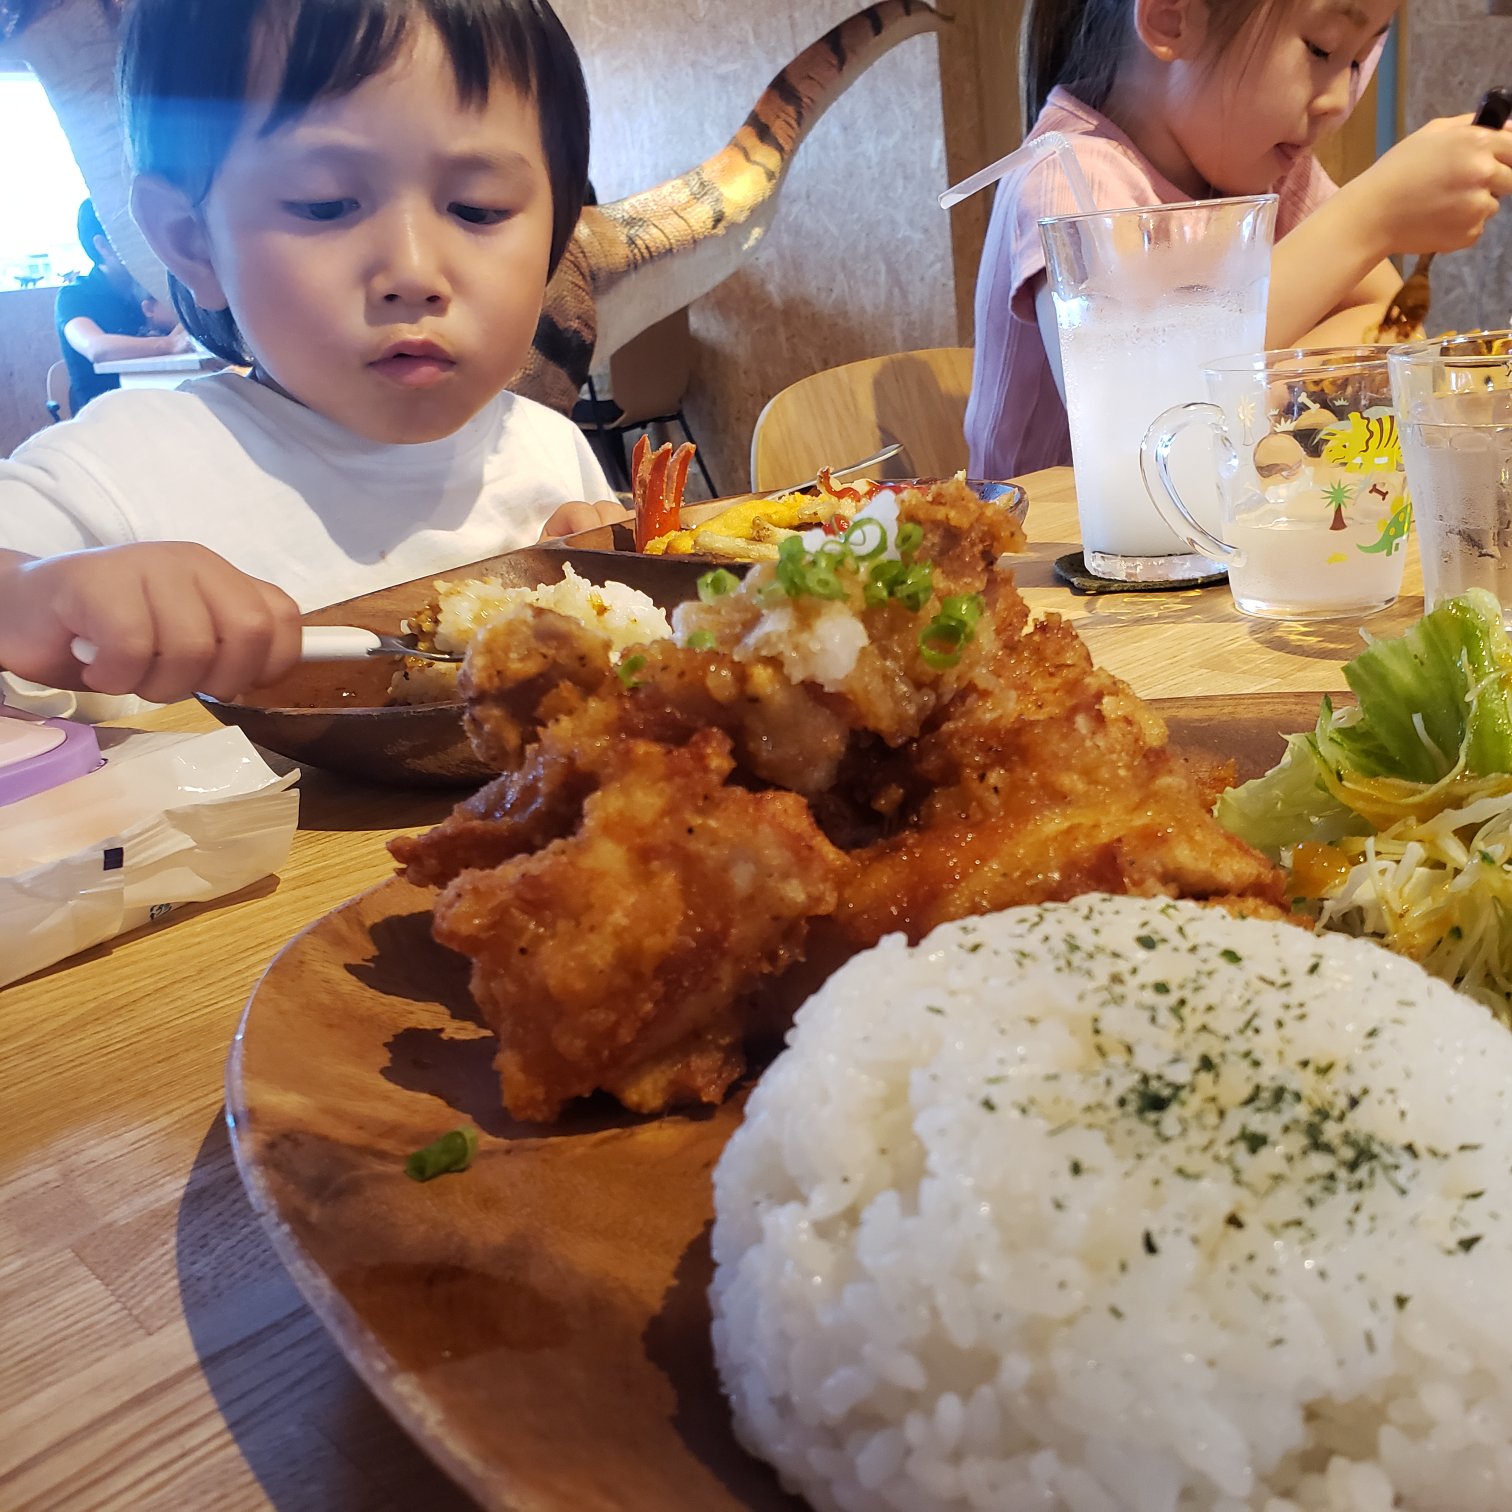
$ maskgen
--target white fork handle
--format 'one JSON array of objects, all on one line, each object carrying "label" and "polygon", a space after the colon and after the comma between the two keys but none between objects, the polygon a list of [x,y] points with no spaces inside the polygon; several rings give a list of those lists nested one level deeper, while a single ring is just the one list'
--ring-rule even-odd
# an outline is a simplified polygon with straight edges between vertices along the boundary
[{"label": "white fork handle", "polygon": [[[304,627],[301,638],[301,658],[305,660],[336,660],[365,659],[381,647],[380,637],[370,630],[344,626]],[[81,665],[90,665],[97,659],[99,647],[81,637],[75,637],[70,644],[70,651]]]},{"label": "white fork handle", "polygon": [[301,658],[305,660],[342,660],[365,659],[381,648],[382,643],[378,634],[369,630],[346,626],[319,626],[302,628]]}]

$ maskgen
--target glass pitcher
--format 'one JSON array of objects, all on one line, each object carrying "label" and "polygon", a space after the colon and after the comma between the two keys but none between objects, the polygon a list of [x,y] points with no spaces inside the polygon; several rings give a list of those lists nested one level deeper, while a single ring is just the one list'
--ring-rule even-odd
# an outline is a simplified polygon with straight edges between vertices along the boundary
[{"label": "glass pitcher", "polygon": [[[1227,353],[1263,347],[1277,197],[1261,195],[1047,218],[1040,221],[1059,333],[1082,540],[1087,568],[1095,575],[1126,581],[1178,581],[1222,571],[1222,565],[1198,553],[1162,519],[1143,486],[1140,447],[1149,423],[1167,408],[1203,394],[1203,365]],[[1217,525],[1217,482],[1202,458],[1182,458],[1184,495]]]}]

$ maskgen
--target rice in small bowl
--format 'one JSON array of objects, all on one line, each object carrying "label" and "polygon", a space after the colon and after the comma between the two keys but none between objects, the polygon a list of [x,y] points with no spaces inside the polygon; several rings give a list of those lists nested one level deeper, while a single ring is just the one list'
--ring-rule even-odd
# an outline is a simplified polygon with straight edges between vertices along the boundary
[{"label": "rice in small bowl", "polygon": [[[403,625],[405,630],[415,632],[422,647],[452,654],[464,653],[474,634],[494,617],[525,604],[550,609],[598,629],[611,641],[611,657],[616,661],[627,647],[671,636],[669,621],[648,595],[621,582],[591,583],[564,561],[561,581],[535,586],[510,586],[493,577],[435,581],[435,598]],[[407,657],[390,684],[390,701],[396,704],[452,702],[458,698],[458,665]]]},{"label": "rice in small bowl", "polygon": [[974,1509],[1035,1512],[1505,1512],[1512,1491],[1512,1038],[1483,1007],[1372,944],[1170,900],[1092,897],[945,925],[913,949],[894,936],[842,968],[800,1011],[787,1049],[760,1081],[715,1173],[713,1346],[740,1438],[818,1509]]}]

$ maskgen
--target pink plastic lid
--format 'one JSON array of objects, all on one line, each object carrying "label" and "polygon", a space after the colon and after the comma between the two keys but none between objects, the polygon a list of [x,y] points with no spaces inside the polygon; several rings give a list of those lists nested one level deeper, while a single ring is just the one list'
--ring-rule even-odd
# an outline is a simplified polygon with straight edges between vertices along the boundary
[{"label": "pink plastic lid", "polygon": [[26,798],[98,769],[103,759],[92,727],[61,718],[45,718],[0,705],[0,806]]}]

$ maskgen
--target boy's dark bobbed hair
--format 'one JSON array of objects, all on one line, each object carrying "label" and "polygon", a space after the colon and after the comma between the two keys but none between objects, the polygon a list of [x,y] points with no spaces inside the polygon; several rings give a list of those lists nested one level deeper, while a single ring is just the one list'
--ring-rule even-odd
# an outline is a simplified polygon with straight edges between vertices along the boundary
[{"label": "boy's dark bobbed hair", "polygon": [[[202,203],[245,117],[253,58],[281,54],[281,74],[263,132],[275,131],[317,102],[341,97],[390,64],[417,20],[433,25],[447,56],[462,103],[483,104],[493,80],[501,78],[536,102],[553,202],[551,268],[554,272],[580,215],[588,173],[589,115],[587,96],[577,51],[547,0],[132,0],[126,15],[119,72],[129,147],[136,172],[162,176],[197,204]],[[182,284],[169,277],[174,303],[187,331],[217,355],[237,364],[251,360],[229,310],[203,311]]]}]

